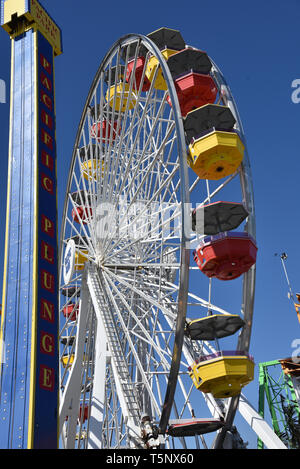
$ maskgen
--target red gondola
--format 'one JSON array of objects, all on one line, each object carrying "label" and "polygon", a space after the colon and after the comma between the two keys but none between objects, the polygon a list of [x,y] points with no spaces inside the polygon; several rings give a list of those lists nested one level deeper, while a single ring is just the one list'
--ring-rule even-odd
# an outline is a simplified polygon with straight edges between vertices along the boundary
[{"label": "red gondola", "polygon": [[[88,419],[89,413],[89,406],[87,405],[84,406],[83,417],[82,423],[81,421],[82,409],[82,405],[80,405],[78,416],[78,420],[83,424]],[[67,415],[65,420],[68,421],[68,415]]]},{"label": "red gondola", "polygon": [[[177,93],[182,115],[184,117],[191,111],[207,104],[214,103],[217,95],[217,88],[211,76],[192,72],[187,74],[176,79],[174,83]],[[170,97],[168,95],[167,100],[170,105],[171,105]]]},{"label": "red gondola", "polygon": [[[89,413],[89,406],[87,405],[84,406],[82,411],[82,405],[80,405],[79,412],[79,422],[80,420],[80,423],[82,418],[82,423],[86,423],[84,422],[88,419]],[[83,417],[82,415],[83,412]]]},{"label": "red gondola", "polygon": [[226,232],[218,235],[205,237],[204,239],[193,253],[195,261],[202,272],[209,277],[214,277],[223,280],[232,280],[247,272],[256,261],[257,247],[253,238],[246,233],[236,232]]},{"label": "red gondola", "polygon": [[[137,90],[138,91],[139,89],[143,73],[145,62],[145,57],[142,56],[137,58],[135,72],[135,79]],[[126,82],[129,83],[133,68],[135,63],[135,62],[134,58],[128,62],[126,74]],[[151,83],[147,77],[148,76],[144,75],[143,85],[142,87],[142,91],[148,91],[150,87]],[[133,86],[135,89],[135,85],[133,81]]]},{"label": "red gondola", "polygon": [[91,207],[81,206],[77,206],[79,207],[73,208],[72,213],[72,217],[75,222],[80,223],[80,219],[84,225],[85,223],[86,225],[88,218],[92,216],[92,211]]},{"label": "red gondola", "polygon": [[65,318],[70,320],[71,321],[75,321],[77,317],[79,309],[78,305],[76,305],[73,303],[71,303],[63,308],[63,314]]},{"label": "red gondola", "polygon": [[[112,137],[112,141],[114,141],[116,137],[117,133],[116,131],[117,127],[117,121],[114,121],[114,123],[112,127],[111,122],[104,120],[104,121],[96,123],[94,123],[91,127],[91,138],[96,138],[100,143],[100,139],[104,144],[106,141],[106,135],[107,137],[107,141],[109,141],[111,134],[111,129],[113,128]],[[119,125],[119,129],[118,133],[120,133],[120,131],[121,127]],[[102,139],[101,136],[101,126],[102,128]]]}]

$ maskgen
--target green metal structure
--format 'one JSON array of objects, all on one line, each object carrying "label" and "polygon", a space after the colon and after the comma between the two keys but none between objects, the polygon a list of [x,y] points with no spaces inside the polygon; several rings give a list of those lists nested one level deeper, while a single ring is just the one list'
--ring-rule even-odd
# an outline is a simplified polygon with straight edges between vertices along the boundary
[{"label": "green metal structure", "polygon": [[[291,429],[288,421],[284,408],[294,409],[299,421],[300,412],[292,380],[289,374],[285,373],[279,360],[272,360],[274,361],[264,362],[259,364],[259,414],[263,417],[265,417],[265,399],[267,402],[274,431],[283,440],[283,435],[287,435]],[[263,442],[258,438],[258,449],[263,449],[264,447]]]}]

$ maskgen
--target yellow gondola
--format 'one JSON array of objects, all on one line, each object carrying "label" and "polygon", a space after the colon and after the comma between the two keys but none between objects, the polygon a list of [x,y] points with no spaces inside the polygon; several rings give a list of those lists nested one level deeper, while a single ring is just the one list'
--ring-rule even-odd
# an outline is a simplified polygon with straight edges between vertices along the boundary
[{"label": "yellow gondola", "polygon": [[86,161],[85,161],[81,164],[81,168],[83,176],[86,180],[91,179],[97,180],[97,178],[101,172],[101,176],[103,177],[104,171],[104,162],[94,159],[90,159]]},{"label": "yellow gondola", "polygon": [[126,83],[121,82],[116,85],[114,85],[109,88],[106,93],[106,100],[112,109],[115,101],[115,110],[118,111],[125,112],[128,100],[129,100],[128,109],[133,109],[136,103],[136,98],[132,91],[130,95],[129,94],[130,85]]},{"label": "yellow gondola", "polygon": [[84,269],[84,265],[87,260],[88,251],[84,250],[80,251],[75,251],[75,270],[78,271],[82,270]]},{"label": "yellow gondola", "polygon": [[217,180],[227,176],[233,174],[242,162],[244,154],[244,146],[237,133],[233,132],[215,131],[192,142],[189,146],[188,164],[201,179]]},{"label": "yellow gondola", "polygon": [[[61,359],[62,363],[64,368],[69,367],[71,367],[73,365],[75,357],[75,353],[71,353],[73,354],[65,354]],[[87,355],[84,355],[83,358],[83,364],[86,360]]]},{"label": "yellow gondola", "polygon": [[71,354],[71,355],[66,354],[61,358],[64,368],[69,367],[71,367],[73,364],[75,356],[75,354]]},{"label": "yellow gondola", "polygon": [[[155,89],[163,90],[167,90],[167,85],[162,72],[161,68],[159,66],[159,62],[157,58],[155,56],[151,56],[147,64],[145,74],[149,81],[152,82],[154,78],[154,77],[157,67],[159,67],[159,69],[157,73],[156,78],[154,85],[153,85]],[[178,52],[178,50],[174,50],[165,48],[167,49],[162,50],[161,52],[166,61],[169,57]]]},{"label": "yellow gondola", "polygon": [[189,374],[196,388],[202,392],[206,393],[210,393],[216,398],[226,398],[234,396],[240,393],[242,388],[254,379],[254,363],[252,358],[246,354],[241,352],[219,352],[205,357],[199,362],[196,361],[189,369]]}]

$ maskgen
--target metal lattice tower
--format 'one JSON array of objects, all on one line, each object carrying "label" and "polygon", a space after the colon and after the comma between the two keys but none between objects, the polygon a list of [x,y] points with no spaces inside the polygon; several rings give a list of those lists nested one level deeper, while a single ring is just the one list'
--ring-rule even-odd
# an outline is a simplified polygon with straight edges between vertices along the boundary
[{"label": "metal lattice tower", "polygon": [[[295,390],[291,376],[285,365],[287,360],[292,361],[290,358],[285,360],[276,360],[265,362],[259,364],[259,412],[262,417],[265,417],[265,399],[267,402],[274,431],[279,437],[288,431],[288,423],[283,408],[283,404],[286,406],[294,406],[296,414],[299,416],[299,406]],[[263,442],[258,438],[258,449],[263,449],[264,447]]]}]

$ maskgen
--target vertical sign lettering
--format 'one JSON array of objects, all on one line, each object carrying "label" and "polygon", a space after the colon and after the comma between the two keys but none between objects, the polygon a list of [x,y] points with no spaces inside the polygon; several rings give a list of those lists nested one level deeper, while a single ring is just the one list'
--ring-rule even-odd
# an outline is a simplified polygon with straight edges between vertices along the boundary
[{"label": "vertical sign lettering", "polygon": [[38,202],[38,216],[37,239],[38,256],[37,277],[39,281],[37,295],[38,312],[37,323],[36,381],[35,418],[35,425],[38,425],[39,433],[45,431],[45,439],[55,438],[54,425],[56,421],[58,368],[58,302],[57,291],[58,283],[57,260],[57,239],[56,150],[55,119],[54,78],[54,58],[53,49],[45,38],[38,31],[38,47],[37,51],[38,57],[38,94],[39,98],[38,115],[38,190],[37,198]]}]

